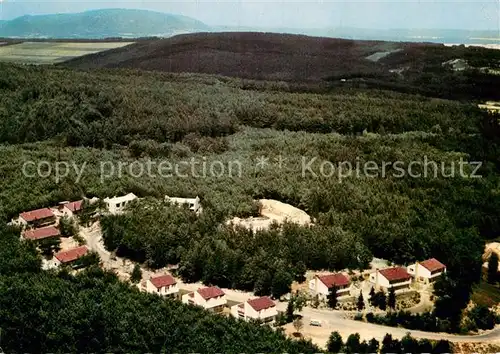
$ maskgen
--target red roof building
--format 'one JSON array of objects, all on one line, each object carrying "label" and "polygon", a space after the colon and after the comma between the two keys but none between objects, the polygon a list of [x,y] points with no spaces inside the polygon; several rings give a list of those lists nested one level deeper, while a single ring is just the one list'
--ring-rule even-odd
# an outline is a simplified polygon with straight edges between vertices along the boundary
[{"label": "red roof building", "polygon": [[197,291],[205,301],[213,298],[224,296],[225,294],[221,289],[215,286],[214,287],[202,288],[197,290]]},{"label": "red roof building", "polygon": [[257,299],[248,300],[247,302],[255,311],[259,312],[266,309],[271,308],[276,306],[274,302],[269,298],[269,297],[265,296],[264,297],[256,298]]},{"label": "red roof building", "polygon": [[420,262],[421,267],[422,266],[431,272],[431,273],[439,271],[443,271],[446,267],[446,266],[434,258]]},{"label": "red roof building", "polygon": [[158,276],[150,279],[150,282],[158,289],[174,285],[177,283],[175,279],[170,275],[169,274],[165,274],[165,275]]},{"label": "red roof building", "polygon": [[59,237],[61,236],[60,232],[56,227],[50,226],[51,227],[47,227],[30,230],[26,230],[23,234],[24,239],[35,240],[39,240],[48,238],[53,237]]},{"label": "red roof building", "polygon": [[392,267],[394,268],[390,268],[379,270],[380,274],[386,278],[390,283],[395,282],[406,281],[410,279],[411,279],[411,275],[407,272],[405,268],[399,267]]},{"label": "red roof building", "polygon": [[64,208],[66,208],[72,212],[74,213],[82,210],[83,200],[78,200],[80,201],[71,202],[64,205]]},{"label": "red roof building", "polygon": [[19,216],[28,223],[31,223],[37,221],[46,219],[53,218],[55,217],[54,213],[48,208],[42,208],[44,209],[40,209],[21,213]]},{"label": "red roof building", "polygon": [[338,273],[336,274],[331,274],[327,275],[317,276],[320,281],[329,289],[333,287],[334,285],[338,287],[343,287],[347,286],[351,283],[350,282],[349,278],[342,274]]},{"label": "red roof building", "polygon": [[65,251],[60,252],[55,255],[55,258],[61,262],[63,264],[72,262],[78,259],[87,254],[89,250],[86,246],[83,246]]}]

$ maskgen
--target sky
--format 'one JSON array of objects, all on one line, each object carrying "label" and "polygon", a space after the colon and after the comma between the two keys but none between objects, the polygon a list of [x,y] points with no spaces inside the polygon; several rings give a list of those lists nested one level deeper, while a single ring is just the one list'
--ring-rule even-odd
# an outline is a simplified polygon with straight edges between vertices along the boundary
[{"label": "sky", "polygon": [[50,1],[18,0],[0,0],[0,19],[7,20],[24,15],[76,12],[105,8],[122,8],[145,9],[177,14],[193,17],[209,25],[304,28],[347,27],[382,29],[445,29],[490,30],[500,31],[500,0],[467,1],[435,0],[346,0],[342,1],[332,0],[235,0],[140,1],[107,0],[99,1],[68,0]]}]

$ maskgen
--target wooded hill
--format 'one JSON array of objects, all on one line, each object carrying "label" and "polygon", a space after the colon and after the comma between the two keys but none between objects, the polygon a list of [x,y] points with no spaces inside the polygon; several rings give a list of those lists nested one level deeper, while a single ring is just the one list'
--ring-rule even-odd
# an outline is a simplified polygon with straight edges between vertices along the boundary
[{"label": "wooded hill", "polygon": [[[129,46],[73,59],[61,65],[79,69],[102,68],[124,68],[173,72],[215,74],[249,79],[306,82],[310,84],[327,81],[330,86],[367,87],[412,93],[416,92],[430,96],[458,99],[489,99],[500,98],[497,88],[500,83],[500,75],[486,74],[485,67],[497,71],[500,67],[500,51],[482,48],[447,47],[442,44],[363,41],[285,34],[249,32],[228,32],[224,33],[201,33],[181,35],[166,39],[142,42]],[[442,64],[453,59],[465,59],[471,67],[464,71],[454,71]],[[377,52],[380,57],[378,61],[366,59]]]}]

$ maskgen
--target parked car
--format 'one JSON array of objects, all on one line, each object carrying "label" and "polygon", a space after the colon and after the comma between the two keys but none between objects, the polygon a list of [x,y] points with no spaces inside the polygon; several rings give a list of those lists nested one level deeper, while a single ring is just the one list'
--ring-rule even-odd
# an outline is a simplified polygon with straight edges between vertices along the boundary
[{"label": "parked car", "polygon": [[320,327],[322,326],[321,321],[313,319],[311,319],[310,324],[310,326],[315,326]]}]

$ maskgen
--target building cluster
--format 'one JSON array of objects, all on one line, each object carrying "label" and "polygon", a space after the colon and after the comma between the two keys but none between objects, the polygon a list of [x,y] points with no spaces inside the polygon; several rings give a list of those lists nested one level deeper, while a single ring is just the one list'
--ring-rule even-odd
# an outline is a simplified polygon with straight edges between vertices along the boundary
[{"label": "building cluster", "polygon": [[228,302],[225,294],[223,290],[216,286],[200,288],[196,290],[180,295],[180,290],[177,282],[173,276],[169,274],[162,274],[153,276],[145,282],[145,289],[147,292],[178,299],[180,298],[183,303],[197,306],[216,313],[220,313],[227,309],[229,310],[230,314],[236,318],[248,321],[251,320],[258,320],[264,323],[273,322],[278,314],[275,303],[268,297],[260,297],[248,300],[248,301],[228,307]]},{"label": "building cluster", "polygon": [[[403,292],[410,289],[411,284],[415,282],[420,283],[429,284],[435,282],[446,270],[446,266],[434,258],[424,261],[415,263],[406,267],[393,267],[382,269],[378,269],[369,274],[369,282],[373,284],[374,288],[377,290],[389,291],[392,287],[396,292]],[[351,296],[352,283],[349,277],[345,274],[337,273],[338,274],[319,275],[315,275],[313,279],[309,281],[309,291],[313,296],[317,296],[321,300],[326,300],[331,290],[335,288],[337,292],[337,299],[343,299]]]},{"label": "building cluster", "polygon": [[[41,242],[48,239],[60,239],[61,235],[59,227],[59,221],[60,217],[66,216],[70,218],[76,217],[82,211],[83,200],[71,202],[61,202],[57,208],[44,208],[20,213],[18,217],[12,220],[11,224],[21,228],[21,238],[37,242]],[[45,268],[54,268],[63,265],[70,265],[88,253],[88,248],[83,246],[56,253],[53,258],[44,265]]]}]

